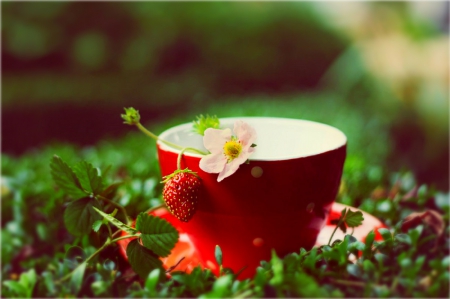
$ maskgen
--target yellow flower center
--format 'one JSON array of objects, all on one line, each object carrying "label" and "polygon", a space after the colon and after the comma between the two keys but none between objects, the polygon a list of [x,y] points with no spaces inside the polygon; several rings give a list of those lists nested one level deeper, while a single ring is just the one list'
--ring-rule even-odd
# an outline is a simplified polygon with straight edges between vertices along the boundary
[{"label": "yellow flower center", "polygon": [[224,153],[227,157],[229,162],[238,157],[240,154],[242,150],[242,146],[240,143],[240,142],[233,140],[226,142],[223,148],[224,149]]}]

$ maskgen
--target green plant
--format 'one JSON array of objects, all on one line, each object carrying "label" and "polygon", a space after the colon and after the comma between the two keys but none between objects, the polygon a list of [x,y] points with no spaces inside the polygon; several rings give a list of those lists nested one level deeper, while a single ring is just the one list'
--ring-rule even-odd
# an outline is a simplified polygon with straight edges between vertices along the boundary
[{"label": "green plant", "polygon": [[[136,135],[132,134],[118,142],[101,142],[96,147],[81,149],[66,145],[51,145],[18,158],[2,154],[2,297],[238,297],[446,297],[449,291],[449,214],[448,195],[428,185],[418,184],[411,172],[385,173],[375,169],[362,159],[344,170],[344,182],[338,200],[347,202],[378,217],[387,225],[387,229],[379,229],[368,234],[363,242],[351,237],[351,231],[341,240],[334,240],[332,235],[329,244],[308,250],[301,249],[286,256],[279,256],[274,252],[270,259],[261,263],[252,279],[239,280],[239,275],[224,266],[221,248],[216,246],[216,261],[221,271],[217,277],[208,269],[196,267],[189,273],[180,271],[175,267],[167,274],[156,257],[165,256],[171,248],[177,234],[163,220],[141,213],[162,205],[160,177],[152,148]],[[359,224],[362,219],[359,213],[345,209],[338,219],[332,219],[338,229],[346,230]],[[141,239],[134,239],[128,251],[129,263],[119,252],[118,239],[132,237]],[[155,223],[161,223],[161,229],[171,237],[159,247],[154,247],[152,240],[162,237]],[[51,172],[48,167],[48,160],[41,157],[51,158]],[[136,228],[130,221],[137,217]],[[118,235],[122,231],[128,232],[128,236]],[[74,158],[83,160],[77,163],[71,162]],[[65,158],[54,157],[54,152]]]}]

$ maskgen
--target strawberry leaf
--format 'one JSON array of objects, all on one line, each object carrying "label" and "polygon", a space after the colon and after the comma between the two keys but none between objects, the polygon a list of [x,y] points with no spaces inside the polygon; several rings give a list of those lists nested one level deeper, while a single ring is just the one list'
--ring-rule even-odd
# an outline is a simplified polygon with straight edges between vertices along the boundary
[{"label": "strawberry leaf", "polygon": [[347,231],[347,227],[344,222],[341,222],[339,225],[339,227],[343,233],[346,233]]},{"label": "strawberry leaf", "polygon": [[81,184],[82,188],[90,193],[95,195],[99,194],[102,190],[103,186],[103,182],[102,178],[99,174],[98,170],[90,163],[85,161],[81,161],[73,166],[73,170],[79,180]]},{"label": "strawberry leaf", "polygon": [[95,232],[98,232],[100,228],[103,223],[103,221],[101,220],[97,220],[93,223],[92,228]]},{"label": "strawberry leaf", "polygon": [[54,182],[70,196],[76,199],[84,197],[89,194],[83,188],[81,184],[79,179],[73,170],[58,156],[54,155],[50,164],[51,172]]},{"label": "strawberry leaf", "polygon": [[94,210],[99,214],[102,216],[112,224],[123,231],[131,235],[133,235],[137,233],[137,230],[123,223],[110,214],[105,213],[102,211],[94,207]]},{"label": "strawberry leaf", "polygon": [[141,278],[145,279],[153,269],[162,268],[162,263],[158,256],[150,250],[140,245],[137,239],[133,239],[128,245],[126,251],[127,256],[129,261],[132,268]]},{"label": "strawberry leaf", "polygon": [[151,250],[159,256],[164,257],[168,256],[175,245],[178,241],[179,235],[178,231],[167,221],[161,218],[149,215],[145,213],[142,213],[138,215],[136,222],[136,228],[141,234],[141,238],[144,246]]},{"label": "strawberry leaf", "polygon": [[109,198],[113,198],[118,189],[122,184],[123,186],[123,182],[118,182],[112,184],[103,190],[100,194],[102,197]]},{"label": "strawberry leaf", "polygon": [[338,225],[337,224],[339,223],[339,219],[332,219],[331,221],[330,219],[330,224]]},{"label": "strawberry leaf", "polygon": [[349,209],[346,214],[344,219],[347,226],[350,227],[356,227],[361,225],[364,219],[361,211],[358,211],[354,212]]},{"label": "strawberry leaf", "polygon": [[92,198],[86,197],[77,200],[69,204],[64,212],[64,222],[67,229],[70,233],[76,236],[89,233],[92,228],[92,226],[96,220],[101,220],[100,215],[93,210],[100,207],[98,201]]}]

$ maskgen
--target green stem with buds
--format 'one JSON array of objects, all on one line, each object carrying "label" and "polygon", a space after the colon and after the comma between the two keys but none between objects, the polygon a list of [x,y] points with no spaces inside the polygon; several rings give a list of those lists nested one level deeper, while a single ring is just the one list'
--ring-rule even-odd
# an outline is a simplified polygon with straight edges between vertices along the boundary
[{"label": "green stem with buds", "polygon": [[[140,122],[140,118],[139,111],[131,107],[129,108],[124,108],[126,114],[121,114],[122,119],[123,119],[125,124],[132,125],[136,125],[139,130],[156,141],[160,141],[166,145],[172,147],[176,149],[183,150],[184,148],[178,145],[168,141],[162,139],[158,136],[146,129]],[[187,148],[186,150],[203,155],[209,154],[200,150],[193,148]],[[213,118],[210,126],[218,126],[218,121],[217,116],[214,120]],[[208,120],[211,121],[210,117],[206,119],[201,118],[203,123]]]},{"label": "green stem with buds", "polygon": [[200,150],[193,148],[184,148],[178,145],[160,138],[159,137],[148,130],[139,122],[135,124],[139,129],[143,133],[157,141],[159,140],[160,141],[166,145],[177,149],[182,150],[188,151],[196,153],[203,155],[204,155],[208,154]]}]

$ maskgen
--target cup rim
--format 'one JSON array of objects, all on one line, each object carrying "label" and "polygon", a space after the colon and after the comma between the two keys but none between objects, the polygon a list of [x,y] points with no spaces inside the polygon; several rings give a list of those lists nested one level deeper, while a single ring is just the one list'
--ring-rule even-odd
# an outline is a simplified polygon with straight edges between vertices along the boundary
[{"label": "cup rim", "polygon": [[[288,155],[277,157],[267,157],[253,158],[250,155],[249,161],[277,161],[304,158],[318,155],[341,148],[347,144],[347,137],[342,131],[330,125],[314,121],[301,119],[277,117],[244,116],[246,117],[228,117],[219,119],[222,124],[226,124],[233,123],[238,120],[249,122],[259,121],[266,122],[281,121],[287,123],[291,122],[297,125],[313,126],[319,128],[327,130],[333,134],[336,134],[337,138],[340,140],[325,150],[318,151],[314,153],[306,154]],[[185,123],[171,127],[161,133],[159,137],[164,140],[168,136],[176,132],[192,132],[192,122],[188,123]],[[157,142],[158,147],[162,150],[178,154],[182,150],[167,145],[159,140]],[[190,157],[203,158],[203,155],[187,151],[182,154]]]}]

